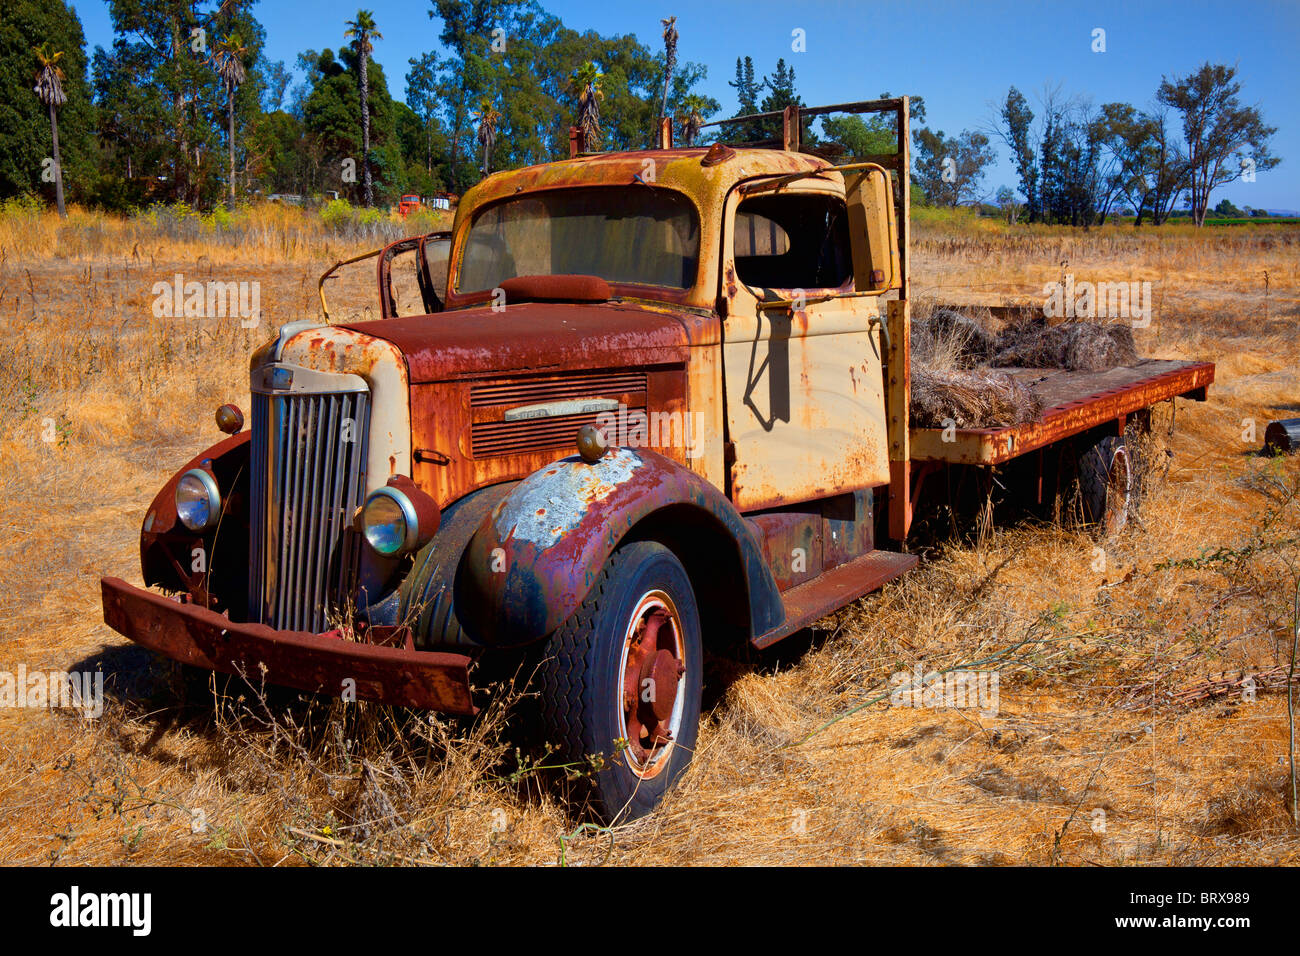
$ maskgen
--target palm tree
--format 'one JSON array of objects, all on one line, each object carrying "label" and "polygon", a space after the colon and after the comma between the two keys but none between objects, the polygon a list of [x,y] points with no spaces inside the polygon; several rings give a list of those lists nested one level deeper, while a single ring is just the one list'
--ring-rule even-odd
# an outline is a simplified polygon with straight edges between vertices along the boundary
[{"label": "palm tree", "polygon": [[694,146],[704,121],[703,110],[708,109],[708,103],[703,97],[697,94],[690,94],[684,98],[681,104],[683,110],[686,111],[684,116],[679,117],[683,133],[686,146]]},{"label": "palm tree", "polygon": [[578,107],[579,123],[584,151],[594,151],[599,147],[601,136],[599,110],[599,101],[603,96],[600,83],[602,75],[593,61],[585,61],[571,76],[570,89],[578,94]]},{"label": "palm tree", "polygon": [[65,55],[62,51],[52,51],[48,41],[34,51],[41,68],[36,75],[34,91],[42,103],[48,108],[52,132],[57,209],[60,216],[66,218],[56,112],[58,108],[65,104],[67,99],[62,87],[63,73],[57,62]]},{"label": "palm tree", "polygon": [[477,137],[481,150],[481,172],[485,177],[490,171],[490,161],[495,139],[500,114],[492,107],[491,100],[485,96],[480,102],[479,110],[474,114],[478,119]]},{"label": "palm tree", "polygon": [[678,35],[675,25],[676,16],[660,20],[664,27],[663,36],[665,46],[666,66],[663,99],[661,113],[662,117],[668,117],[668,101],[671,77],[676,64]]},{"label": "palm tree", "polygon": [[382,34],[378,32],[372,11],[359,10],[355,19],[346,23],[345,39],[353,39],[352,46],[359,56],[361,107],[362,115],[364,200],[367,207],[373,206],[373,181],[369,162],[370,140],[370,123],[368,69],[369,54],[374,51],[371,40],[383,39]]},{"label": "palm tree", "polygon": [[228,201],[230,208],[234,209],[235,201],[235,90],[247,79],[243,58],[248,52],[237,33],[232,33],[218,43],[210,59],[212,66],[225,85],[227,96],[228,127],[229,177]]}]

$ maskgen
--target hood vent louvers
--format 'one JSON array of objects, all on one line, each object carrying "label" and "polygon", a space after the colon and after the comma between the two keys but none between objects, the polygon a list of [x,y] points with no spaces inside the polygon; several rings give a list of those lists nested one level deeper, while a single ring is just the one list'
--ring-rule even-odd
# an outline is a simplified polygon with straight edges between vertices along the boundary
[{"label": "hood vent louvers", "polygon": [[471,389],[470,403],[473,413],[470,441],[472,457],[477,458],[559,449],[573,444],[578,430],[585,424],[596,424],[599,415],[617,414],[620,405],[628,412],[645,410],[647,403],[647,372],[623,370],[619,371],[583,373],[544,380],[521,380],[478,385]]}]

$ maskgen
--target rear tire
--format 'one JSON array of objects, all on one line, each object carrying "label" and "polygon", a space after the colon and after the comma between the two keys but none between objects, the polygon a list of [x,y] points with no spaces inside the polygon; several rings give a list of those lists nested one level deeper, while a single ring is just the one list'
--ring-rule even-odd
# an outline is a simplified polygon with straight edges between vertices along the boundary
[{"label": "rear tire", "polygon": [[1137,496],[1136,463],[1123,437],[1107,436],[1087,447],[1079,458],[1079,483],[1084,520],[1096,526],[1100,536],[1106,539],[1114,538],[1122,532],[1136,507]]},{"label": "rear tire", "polygon": [[674,553],[658,542],[642,541],[623,545],[609,558],[588,596],[570,618],[548,639],[538,671],[542,731],[563,763],[585,766],[589,758],[603,755],[602,767],[586,778],[595,811],[607,822],[633,820],[650,812],[689,765],[698,734],[702,681],[702,637],[697,603],[687,573]]}]

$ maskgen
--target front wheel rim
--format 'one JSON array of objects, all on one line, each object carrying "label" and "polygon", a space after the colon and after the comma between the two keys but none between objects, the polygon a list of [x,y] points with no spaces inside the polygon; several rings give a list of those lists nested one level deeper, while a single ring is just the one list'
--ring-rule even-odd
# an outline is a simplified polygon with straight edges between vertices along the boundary
[{"label": "front wheel rim", "polygon": [[625,743],[624,756],[630,770],[641,779],[650,779],[663,771],[679,738],[686,698],[685,644],[680,616],[670,596],[660,589],[645,592],[635,604],[623,637],[619,672],[621,696],[617,706],[621,737]]}]

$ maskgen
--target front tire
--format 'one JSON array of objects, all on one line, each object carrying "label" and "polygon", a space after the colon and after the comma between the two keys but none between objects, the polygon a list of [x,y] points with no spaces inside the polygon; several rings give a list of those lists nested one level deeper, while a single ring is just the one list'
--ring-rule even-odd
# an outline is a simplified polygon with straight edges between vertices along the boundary
[{"label": "front tire", "polygon": [[596,812],[607,822],[631,820],[650,812],[689,764],[697,739],[702,687],[702,637],[697,603],[688,576],[674,553],[658,542],[642,541],[627,544],[614,551],[580,608],[548,639],[539,669],[541,722],[545,736],[564,763],[584,765],[588,758],[603,755],[602,766],[588,780]]}]

